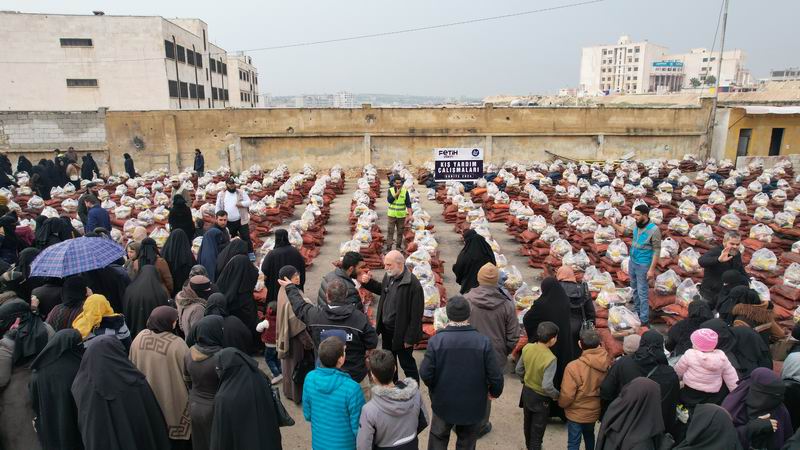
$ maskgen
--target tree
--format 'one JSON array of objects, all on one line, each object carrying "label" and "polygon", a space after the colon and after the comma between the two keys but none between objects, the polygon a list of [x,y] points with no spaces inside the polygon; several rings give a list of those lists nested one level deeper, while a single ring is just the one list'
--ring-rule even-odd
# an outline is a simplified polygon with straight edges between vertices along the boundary
[{"label": "tree", "polygon": [[700,80],[699,80],[696,78],[691,78],[690,81],[691,86],[694,88],[696,88],[700,86],[701,84]]},{"label": "tree", "polygon": [[705,84],[709,86],[712,86],[716,84],[716,77],[713,75],[709,75],[705,80]]}]

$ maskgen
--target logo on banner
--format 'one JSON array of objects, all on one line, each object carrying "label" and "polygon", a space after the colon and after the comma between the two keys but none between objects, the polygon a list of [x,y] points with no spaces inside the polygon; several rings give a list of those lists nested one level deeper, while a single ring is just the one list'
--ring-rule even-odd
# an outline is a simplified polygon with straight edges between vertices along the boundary
[{"label": "logo on banner", "polygon": [[483,149],[479,148],[436,148],[434,151],[434,176],[436,181],[452,181],[471,182],[483,176]]}]

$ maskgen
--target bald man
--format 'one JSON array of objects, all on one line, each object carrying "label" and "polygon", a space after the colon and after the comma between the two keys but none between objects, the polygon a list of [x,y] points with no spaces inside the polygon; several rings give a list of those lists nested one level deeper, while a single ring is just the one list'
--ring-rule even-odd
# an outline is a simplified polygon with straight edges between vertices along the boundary
[{"label": "bald man", "polygon": [[[380,297],[377,308],[376,323],[376,330],[381,337],[383,349],[391,351],[399,361],[405,375],[419,382],[419,375],[416,363],[413,357],[413,347],[421,338],[422,334],[421,321],[424,305],[423,291],[420,282],[405,265],[405,258],[399,251],[393,250],[386,254],[384,261],[385,274],[381,283],[373,280],[368,272],[363,275],[360,280],[365,287],[374,292],[380,292]],[[398,381],[398,370],[394,375],[394,381]]]}]

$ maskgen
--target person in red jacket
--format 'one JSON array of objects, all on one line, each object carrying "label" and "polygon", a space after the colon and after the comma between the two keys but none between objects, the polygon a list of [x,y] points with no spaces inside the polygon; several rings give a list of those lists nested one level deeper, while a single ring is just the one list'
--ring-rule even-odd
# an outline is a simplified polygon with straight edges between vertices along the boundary
[{"label": "person in red jacket", "polygon": [[261,339],[265,346],[264,358],[273,376],[271,383],[276,384],[282,381],[283,377],[281,373],[281,364],[278,358],[276,347],[277,315],[277,302],[273,301],[268,304],[265,313],[258,313],[263,320],[257,325],[256,330],[261,333]]}]

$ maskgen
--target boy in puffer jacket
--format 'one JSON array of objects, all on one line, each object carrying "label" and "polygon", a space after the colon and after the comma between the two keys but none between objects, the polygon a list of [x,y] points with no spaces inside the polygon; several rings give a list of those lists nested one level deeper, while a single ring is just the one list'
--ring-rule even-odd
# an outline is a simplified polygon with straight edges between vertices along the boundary
[{"label": "boy in puffer jacket", "polygon": [[[707,328],[702,328],[693,332],[690,336],[693,348],[686,351],[675,366],[675,370],[684,385],[681,389],[680,398],[681,403],[691,412],[697,404],[708,403],[720,404],[727,394],[735,389],[739,381],[737,371],[732,365],[723,351],[716,349],[718,338],[717,332]],[[723,381],[726,388],[723,388]]]},{"label": "boy in puffer jacket", "polygon": [[393,383],[393,377],[396,369],[395,356],[391,351],[378,349],[369,356],[370,377],[373,384],[371,400],[362,408],[357,443],[358,450],[388,449],[399,450],[418,450],[417,436],[427,424],[429,418],[424,406],[417,383],[412,377]]}]

